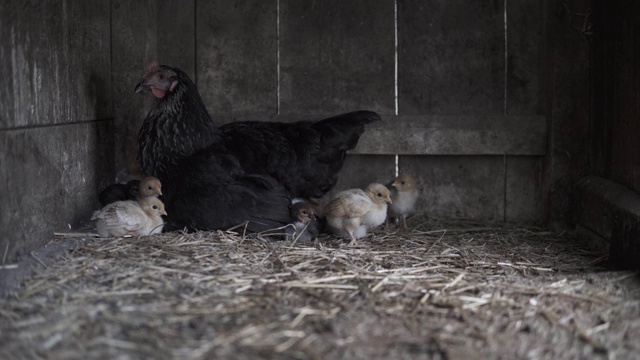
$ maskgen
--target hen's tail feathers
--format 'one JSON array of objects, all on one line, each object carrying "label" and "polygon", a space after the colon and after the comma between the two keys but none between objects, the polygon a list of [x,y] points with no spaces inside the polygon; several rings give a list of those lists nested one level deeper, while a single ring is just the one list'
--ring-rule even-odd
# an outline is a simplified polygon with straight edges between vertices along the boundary
[{"label": "hen's tail feathers", "polygon": [[325,160],[321,158],[326,156],[328,160],[345,151],[355,148],[361,135],[364,133],[365,125],[374,122],[382,120],[377,113],[370,111],[354,111],[356,112],[346,113],[319,121],[313,124],[312,127],[321,134],[321,152],[319,160]]}]

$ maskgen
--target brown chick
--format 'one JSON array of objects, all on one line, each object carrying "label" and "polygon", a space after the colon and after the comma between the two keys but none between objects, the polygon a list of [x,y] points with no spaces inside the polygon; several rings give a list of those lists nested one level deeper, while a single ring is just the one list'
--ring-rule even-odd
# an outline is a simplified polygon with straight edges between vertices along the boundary
[{"label": "brown chick", "polygon": [[350,245],[356,242],[356,240],[367,235],[367,230],[378,226],[385,221],[387,213],[387,204],[392,203],[389,191],[383,184],[373,183],[363,190],[359,189],[352,189],[343,191],[337,194],[325,207],[325,214],[328,228],[336,235],[344,236],[347,235],[351,240]]},{"label": "brown chick", "polygon": [[402,219],[402,228],[406,230],[407,229],[406,218],[414,209],[419,194],[416,182],[414,178],[407,174],[401,174],[394,179],[390,185],[391,193],[391,198],[393,202],[388,208],[388,218]]},{"label": "brown chick", "polygon": [[163,195],[161,190],[162,186],[160,180],[153,176],[149,176],[141,179],[138,188],[138,192],[136,195],[136,199],[140,199],[148,197],[157,197]]},{"label": "brown chick", "polygon": [[320,225],[315,213],[315,209],[313,205],[305,201],[298,201],[291,204],[290,212],[292,219],[291,227],[287,225],[286,232],[292,240],[297,238],[300,241],[307,241],[316,237],[320,231]]},{"label": "brown chick", "polygon": [[167,215],[163,203],[158,199],[154,197],[148,197],[135,201],[130,200],[114,202],[93,213],[91,220],[97,220],[96,225],[96,229],[99,235],[103,237],[119,237],[127,235],[138,236],[145,236],[160,233],[164,224],[161,215]]}]

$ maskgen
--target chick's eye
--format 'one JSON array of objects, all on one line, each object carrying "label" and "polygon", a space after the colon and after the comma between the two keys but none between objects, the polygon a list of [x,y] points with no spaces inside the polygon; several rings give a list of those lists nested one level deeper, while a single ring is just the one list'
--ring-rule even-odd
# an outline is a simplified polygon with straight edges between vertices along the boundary
[{"label": "chick's eye", "polygon": [[165,78],[165,75],[163,74],[159,74],[159,78],[162,80],[166,79]]},{"label": "chick's eye", "polygon": [[153,209],[157,209],[159,208],[155,205],[153,205],[152,207]]},{"label": "chick's eye", "polygon": [[378,197],[382,197],[382,194],[381,193],[377,193],[377,195]]},{"label": "chick's eye", "polygon": [[404,185],[405,185],[405,181],[401,181],[401,184]]},{"label": "chick's eye", "polygon": [[151,190],[152,190],[152,186],[148,186],[148,189]]},{"label": "chick's eye", "polygon": [[302,210],[302,214],[306,214],[304,215],[308,214],[307,210]]}]

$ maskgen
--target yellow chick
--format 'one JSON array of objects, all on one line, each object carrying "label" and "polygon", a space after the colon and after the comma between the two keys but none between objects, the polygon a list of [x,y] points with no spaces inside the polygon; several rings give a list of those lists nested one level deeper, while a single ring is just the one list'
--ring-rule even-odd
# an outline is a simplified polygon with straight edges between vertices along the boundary
[{"label": "yellow chick", "polygon": [[158,199],[154,197],[147,197],[137,201],[127,200],[114,202],[93,213],[91,220],[97,220],[96,225],[96,229],[99,235],[103,237],[119,237],[127,235],[138,236],[145,236],[161,233],[164,223],[161,215],[167,215],[163,203]]},{"label": "yellow chick", "polygon": [[407,215],[413,211],[419,194],[415,179],[411,176],[407,174],[401,174],[394,179],[390,185],[392,203],[388,208],[388,217],[395,219],[402,219],[402,225],[403,229],[407,229],[406,219]]},{"label": "yellow chick", "polygon": [[356,240],[367,235],[367,230],[378,226],[385,222],[387,211],[387,204],[391,204],[392,202],[388,188],[381,184],[377,183],[372,183],[363,190],[359,189],[352,189],[343,191],[337,194],[325,207],[325,214],[327,222],[327,227],[335,234],[341,236],[347,235],[351,240],[350,245],[356,242]]},{"label": "yellow chick", "polygon": [[160,180],[153,176],[149,176],[141,179],[138,187],[138,191],[135,195],[135,199],[140,199],[148,197],[157,197],[162,195],[161,187],[162,187]]}]

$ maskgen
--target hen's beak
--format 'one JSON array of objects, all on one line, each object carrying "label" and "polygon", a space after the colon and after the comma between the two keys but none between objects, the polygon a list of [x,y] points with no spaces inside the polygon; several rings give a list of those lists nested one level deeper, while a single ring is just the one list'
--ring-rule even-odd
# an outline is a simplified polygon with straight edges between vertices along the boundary
[{"label": "hen's beak", "polygon": [[149,88],[149,87],[145,80],[142,81],[136,85],[134,92],[134,93],[138,93],[145,90]]}]

